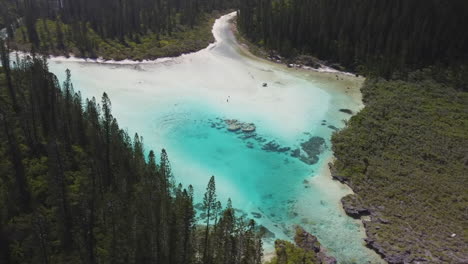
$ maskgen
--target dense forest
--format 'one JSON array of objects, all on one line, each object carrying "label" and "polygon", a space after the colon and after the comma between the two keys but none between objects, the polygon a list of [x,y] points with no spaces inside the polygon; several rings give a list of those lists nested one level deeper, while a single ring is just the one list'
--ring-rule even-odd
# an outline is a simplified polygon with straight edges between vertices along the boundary
[{"label": "dense forest", "polygon": [[99,102],[95,98],[83,100],[79,93],[75,91],[68,71],[66,80],[61,86],[54,75],[49,72],[45,60],[37,57],[11,60],[4,44],[0,42],[2,63],[0,70],[0,263],[214,263],[260,264],[262,254],[261,229],[251,220],[237,217],[230,201],[223,207],[216,197],[216,188],[214,176],[209,182],[203,202],[198,211],[194,208],[192,186],[184,187],[175,183],[167,153],[162,149],[158,159],[153,151],[145,151],[142,138],[137,134],[132,138],[120,128],[111,111],[113,105],[105,93]]},{"label": "dense forest", "polygon": [[87,0],[21,0],[17,1],[9,0],[0,0],[3,11],[3,16],[15,48],[28,51],[32,49],[47,54],[60,54],[67,55],[71,53],[78,56],[95,58],[99,56],[109,59],[152,59],[165,56],[176,56],[182,53],[195,51],[203,48],[213,41],[211,30],[216,13],[211,13],[216,10],[226,10],[237,5],[235,0],[124,0],[120,1],[108,0],[93,1]]},{"label": "dense forest", "polygon": [[418,69],[423,66],[438,64],[449,64],[466,62],[468,58],[468,35],[465,28],[468,23],[468,1],[442,1],[438,0],[422,1],[376,1],[372,0],[356,1],[322,0],[240,0],[238,24],[242,33],[252,42],[278,52],[283,56],[292,57],[301,54],[309,54],[330,62],[338,63],[350,70],[388,76],[396,70]]},{"label": "dense forest", "polygon": [[271,0],[245,0],[240,3],[238,22],[241,35],[254,44],[272,54],[279,54],[293,61],[302,56],[313,56],[325,61],[343,65],[346,69],[368,76],[365,85],[361,89],[366,107],[347,123],[347,128],[335,133],[332,140],[336,161],[332,167],[333,177],[351,186],[356,193],[341,199],[346,211],[354,217],[369,216],[364,222],[367,234],[367,245],[378,252],[390,263],[464,263],[468,262],[468,234],[466,230],[468,215],[468,195],[466,188],[468,177],[468,35],[465,28],[468,23],[468,1],[403,1]]}]

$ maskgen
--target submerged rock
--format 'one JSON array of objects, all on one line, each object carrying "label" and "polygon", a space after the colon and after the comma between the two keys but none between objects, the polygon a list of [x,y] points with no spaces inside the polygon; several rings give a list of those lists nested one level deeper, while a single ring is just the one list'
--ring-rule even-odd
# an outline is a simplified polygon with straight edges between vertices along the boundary
[{"label": "submerged rock", "polygon": [[339,111],[344,113],[352,115],[353,113],[353,111],[349,109],[339,109]]},{"label": "submerged rock", "polygon": [[271,141],[262,146],[262,150],[264,150],[268,152],[280,152],[278,153],[286,152],[290,150],[290,147],[281,147],[278,143],[274,141]]},{"label": "submerged rock", "polygon": [[259,225],[258,227],[257,225],[257,230],[261,235],[262,233],[262,237],[266,239],[273,239],[277,236],[274,233],[264,226],[263,225]]},{"label": "submerged rock", "polygon": [[233,132],[237,131],[241,129],[241,126],[237,124],[232,124],[228,126],[228,130],[232,132]]},{"label": "submerged rock", "polygon": [[298,148],[294,150],[293,150],[290,155],[292,157],[300,158],[298,157],[300,157],[300,153],[301,153],[299,148]]},{"label": "submerged rock", "polygon": [[301,143],[302,150],[307,154],[305,155],[300,154],[299,159],[305,163],[312,165],[318,162],[319,158],[319,156],[326,148],[325,139],[324,139],[320,137],[313,136],[315,137],[311,137],[308,141]]},{"label": "submerged rock", "polygon": [[241,139],[245,140],[250,138],[254,138],[255,139],[257,135],[254,133],[247,133],[249,134],[244,134],[238,137]]},{"label": "submerged rock", "polygon": [[202,203],[198,203],[194,205],[194,208],[197,210],[203,210],[203,204]]},{"label": "submerged rock", "polygon": [[252,123],[248,123],[250,124],[243,124],[242,127],[242,131],[244,132],[251,133],[249,132],[254,132],[256,129],[255,125]]},{"label": "submerged rock", "polygon": [[258,219],[262,217],[262,215],[260,213],[256,212],[251,212],[251,213],[253,217]]},{"label": "submerged rock", "polygon": [[227,119],[225,120],[224,120],[228,127],[228,131],[235,132],[240,130],[243,132],[247,133],[251,133],[255,131],[256,129],[256,128],[255,124],[251,123],[247,123],[241,122],[235,119]]}]

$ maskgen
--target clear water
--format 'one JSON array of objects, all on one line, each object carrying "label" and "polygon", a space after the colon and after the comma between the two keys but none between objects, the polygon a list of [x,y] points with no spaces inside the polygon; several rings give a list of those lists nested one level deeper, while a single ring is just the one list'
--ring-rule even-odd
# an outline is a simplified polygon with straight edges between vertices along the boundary
[{"label": "clear water", "polygon": [[[258,59],[244,52],[236,42],[228,22],[235,14],[229,14],[217,20],[213,29],[217,41],[204,50],[174,58],[141,63],[128,62],[120,63],[105,63],[87,62],[77,59],[52,58],[49,62],[50,69],[63,81],[65,69],[71,69],[75,89],[81,91],[83,97],[96,97],[98,101],[105,90],[112,100],[113,114],[130,134],[137,132],[143,137],[147,150],[165,148],[168,152],[177,182],[194,185],[197,199],[200,201],[210,176],[215,174],[218,197],[224,204],[230,197],[239,213],[255,219],[274,233],[275,238],[291,239],[293,224],[299,224],[317,236],[330,253],[342,261],[354,260],[358,263],[379,262],[379,258],[362,244],[364,235],[359,222],[345,216],[339,204],[339,198],[351,191],[345,187],[332,181],[327,173],[327,163],[332,156],[329,140],[333,131],[328,125],[342,127],[349,115],[339,112],[339,108],[360,109],[360,99],[349,94],[345,87],[358,86],[361,80],[346,76],[290,69]],[[328,147],[321,155],[318,163],[310,166],[290,155],[290,151],[283,153],[264,151],[261,146],[274,139],[282,147],[296,148],[312,136],[318,136],[324,138]],[[229,132],[221,125],[226,118],[255,123],[257,138],[244,139],[242,133]],[[266,252],[271,251],[274,238],[266,239]]]}]

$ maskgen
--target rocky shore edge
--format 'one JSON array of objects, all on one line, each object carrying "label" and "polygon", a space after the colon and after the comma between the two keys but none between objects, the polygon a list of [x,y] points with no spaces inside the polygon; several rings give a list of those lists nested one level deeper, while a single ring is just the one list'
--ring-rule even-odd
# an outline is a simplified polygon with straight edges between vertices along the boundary
[{"label": "rocky shore edge", "polygon": [[296,226],[296,234],[294,240],[297,246],[307,251],[315,251],[318,263],[325,264],[337,264],[337,261],[335,257],[328,255],[327,251],[321,246],[319,241],[317,237],[309,233],[299,226]]},{"label": "rocky shore edge", "polygon": [[317,238],[313,235],[309,233],[299,226],[294,227],[296,230],[294,238],[294,243],[284,240],[275,240],[275,254],[274,259],[270,262],[265,263],[276,263],[282,260],[282,264],[286,259],[290,263],[307,263],[330,264],[337,264],[337,260],[332,256],[328,255],[327,251],[321,245]]},{"label": "rocky shore edge", "polygon": [[[429,260],[423,259],[409,259],[410,254],[405,250],[398,253],[397,254],[389,252],[385,245],[379,242],[377,238],[378,234],[371,231],[370,227],[373,226],[378,230],[380,225],[384,224],[389,224],[390,222],[379,214],[378,208],[368,207],[365,206],[357,194],[349,194],[341,198],[341,202],[344,210],[347,215],[355,219],[361,220],[365,229],[366,237],[364,240],[368,248],[373,250],[382,257],[382,259],[391,264],[411,263],[414,261],[420,261],[424,262]],[[346,177],[339,175],[332,162],[328,163],[332,179],[340,182],[340,183],[348,185],[354,191],[353,184]]]}]

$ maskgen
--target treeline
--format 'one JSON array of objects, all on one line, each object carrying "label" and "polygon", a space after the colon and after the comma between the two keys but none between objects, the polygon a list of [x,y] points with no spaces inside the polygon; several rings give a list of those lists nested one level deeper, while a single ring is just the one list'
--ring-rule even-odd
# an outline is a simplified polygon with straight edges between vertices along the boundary
[{"label": "treeline", "polygon": [[197,21],[197,17],[204,12],[210,12],[214,10],[221,10],[233,7],[234,0],[176,0],[172,1],[168,0],[124,0],[120,1],[106,0],[30,0],[19,0],[17,6],[19,10],[19,14],[24,16],[26,23],[28,35],[32,42],[37,44],[37,34],[33,26],[34,22],[39,18],[58,18],[66,24],[75,24],[77,32],[83,29],[87,24],[100,35],[106,38],[116,38],[123,41],[125,36],[135,36],[139,34],[144,34],[149,31],[156,33],[170,33],[176,29],[177,25],[182,24],[187,24],[193,27]]},{"label": "treeline", "polygon": [[0,43],[3,68],[0,68],[0,263],[202,263],[217,263],[259,264],[262,252],[261,238],[254,221],[237,217],[229,200],[224,209],[216,197],[214,176],[209,182],[201,210],[204,219],[199,219],[193,204],[193,190],[191,186],[187,188],[175,184],[167,154],[163,149],[158,158],[152,150],[146,157],[142,140],[138,134],[132,139],[118,124],[111,111],[111,102],[105,93],[99,103],[94,99],[83,101],[79,92],[75,92],[68,72],[64,83],[60,86],[56,77],[48,71],[46,60],[35,57],[11,61],[4,45]]},{"label": "treeline", "polygon": [[438,0],[422,1],[375,1],[371,0],[357,1],[322,0],[241,0],[238,18],[238,24],[242,33],[252,42],[276,51],[285,56],[292,57],[301,54],[309,54],[330,62],[336,62],[350,70],[389,76],[396,71],[412,70],[435,64],[449,65],[466,61],[468,57],[468,35],[465,28],[468,23],[468,1],[442,1]]},{"label": "treeline", "polygon": [[[21,45],[17,47],[23,49],[32,48],[43,53],[71,52],[83,57],[95,57],[105,55],[117,55],[120,51],[104,54],[103,48],[125,49],[127,47],[152,42],[144,49],[159,48],[176,41],[175,45],[180,45],[176,40],[181,41],[182,35],[175,39],[170,38],[174,34],[193,31],[199,25],[206,27],[207,15],[216,10],[225,10],[236,6],[236,0],[123,0],[119,1],[109,0],[17,0],[15,5],[16,17],[5,16],[5,21],[16,21],[16,18],[22,18],[21,23],[12,23],[12,27],[19,26],[20,30],[11,29],[12,37]],[[199,47],[196,37],[202,37],[205,48],[212,38],[198,33],[183,35],[191,39],[192,45],[179,52],[187,52]],[[13,0],[1,0],[5,6]],[[157,56],[148,54],[144,58],[152,58]],[[212,24],[207,27],[210,34]],[[163,39],[170,43],[159,42]],[[24,47],[25,43],[32,45]],[[151,35],[151,39],[145,38]]]}]

